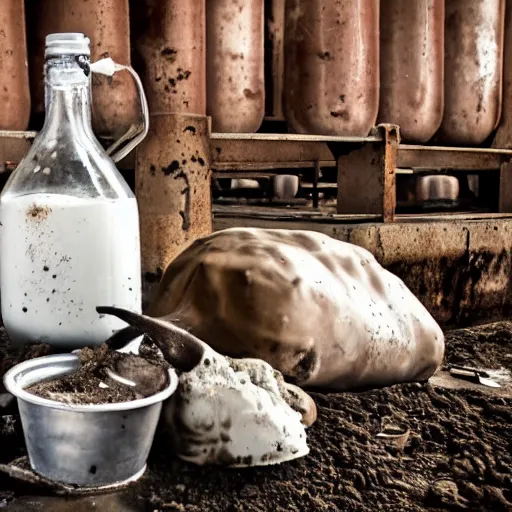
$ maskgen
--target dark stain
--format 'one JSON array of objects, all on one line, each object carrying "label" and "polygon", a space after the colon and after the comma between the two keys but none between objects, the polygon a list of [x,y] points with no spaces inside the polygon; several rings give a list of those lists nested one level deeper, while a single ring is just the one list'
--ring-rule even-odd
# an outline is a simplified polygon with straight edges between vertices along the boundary
[{"label": "dark stain", "polygon": [[90,473],[94,475],[95,473],[96,475],[97,469],[96,465],[92,465],[89,470]]},{"label": "dark stain", "polygon": [[329,61],[333,60],[332,56],[331,56],[330,52],[326,51],[324,52],[318,52],[317,55],[320,59],[325,61]]},{"label": "dark stain", "polygon": [[156,271],[157,272],[151,273],[153,272],[146,272],[144,275],[144,280],[148,283],[152,284],[155,283],[159,283],[161,280],[163,275],[163,271],[159,266]]},{"label": "dark stain", "polygon": [[185,172],[181,171],[173,177],[176,179],[183,179],[185,183],[185,187],[181,192],[182,195],[185,195],[185,201],[184,210],[181,210],[179,213],[182,218],[182,230],[187,232],[190,228],[190,186],[189,182],[188,177]]},{"label": "dark stain", "polygon": [[49,271],[49,267],[45,265],[43,268],[43,269],[45,272]]},{"label": "dark stain", "polygon": [[187,70],[184,70],[180,68],[178,68],[178,72],[177,79],[179,81],[183,80],[187,80],[191,74],[191,72]]},{"label": "dark stain", "polygon": [[333,117],[338,118],[338,117],[346,121],[347,121],[350,119],[350,115],[347,110],[339,110],[337,111],[331,111],[330,114]]},{"label": "dark stain", "polygon": [[165,167],[162,168],[162,172],[167,176],[171,175],[172,174],[180,168],[180,164],[178,160],[173,160],[169,166]]},{"label": "dark stain", "polygon": [[226,430],[228,430],[231,428],[232,424],[232,422],[230,418],[227,418],[227,419],[221,422],[221,427]]},{"label": "dark stain", "polygon": [[293,377],[288,375],[290,382],[299,384],[307,381],[309,378],[316,364],[318,356],[317,357],[316,351],[313,349],[307,352],[306,352],[295,368],[295,374]]},{"label": "dark stain", "polygon": [[261,95],[260,91],[253,92],[251,89],[245,88],[243,91],[244,96],[249,100],[259,98]]},{"label": "dark stain", "polygon": [[52,210],[48,207],[42,207],[38,206],[34,203],[33,205],[29,207],[26,213],[27,217],[29,217],[33,218],[38,221],[45,220],[48,216],[51,211]]},{"label": "dark stain", "polygon": [[151,165],[150,168],[150,174],[153,176],[157,175],[156,174],[156,169],[155,165]]},{"label": "dark stain", "polygon": [[173,62],[176,60],[177,50],[176,50],[172,48],[166,47],[161,51],[161,55],[171,62]]},{"label": "dark stain", "polygon": [[197,157],[199,158],[197,159],[200,165],[203,166],[205,165],[205,163],[204,159],[200,158],[202,157]]}]

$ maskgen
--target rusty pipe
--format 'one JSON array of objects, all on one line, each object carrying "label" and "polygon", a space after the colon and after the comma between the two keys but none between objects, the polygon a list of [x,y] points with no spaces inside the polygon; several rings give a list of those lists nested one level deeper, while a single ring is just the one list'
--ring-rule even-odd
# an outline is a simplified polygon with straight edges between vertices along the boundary
[{"label": "rusty pipe", "polygon": [[30,114],[30,98],[27,62],[27,53],[24,0],[2,0],[0,12],[0,71],[0,130],[27,130]]}]

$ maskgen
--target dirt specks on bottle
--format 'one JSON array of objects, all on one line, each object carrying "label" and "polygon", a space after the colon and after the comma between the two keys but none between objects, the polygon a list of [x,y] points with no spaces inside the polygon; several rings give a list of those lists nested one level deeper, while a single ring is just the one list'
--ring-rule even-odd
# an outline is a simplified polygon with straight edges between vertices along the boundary
[{"label": "dirt specks on bottle", "polygon": [[27,220],[34,220],[38,222],[45,220],[49,215],[51,213],[51,209],[49,207],[39,206],[35,203],[34,203],[27,209],[26,214]]}]

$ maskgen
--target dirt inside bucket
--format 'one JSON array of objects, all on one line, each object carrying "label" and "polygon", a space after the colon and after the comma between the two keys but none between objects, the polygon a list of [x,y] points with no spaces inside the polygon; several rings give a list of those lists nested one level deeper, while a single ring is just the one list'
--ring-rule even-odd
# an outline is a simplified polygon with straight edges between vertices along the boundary
[{"label": "dirt inside bucket", "polygon": [[112,351],[106,344],[96,348],[85,348],[80,351],[81,366],[77,372],[55,379],[44,381],[28,387],[26,391],[44,398],[71,404],[98,404],[117,403],[135,400],[150,396],[164,389],[168,382],[167,364],[146,342],[141,347],[140,356]]}]

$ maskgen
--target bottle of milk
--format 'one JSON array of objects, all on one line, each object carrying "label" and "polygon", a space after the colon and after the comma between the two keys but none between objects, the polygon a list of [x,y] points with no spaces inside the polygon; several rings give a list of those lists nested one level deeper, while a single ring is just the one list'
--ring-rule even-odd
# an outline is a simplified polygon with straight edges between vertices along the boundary
[{"label": "bottle of milk", "polygon": [[95,311],[98,305],[113,305],[141,312],[141,281],[138,207],[135,197],[111,160],[93,135],[91,124],[90,84],[91,84],[89,39],[82,34],[51,34],[46,39],[45,64],[45,94],[46,116],[44,127],[35,139],[31,148],[9,180],[0,197],[0,272],[1,306],[4,325],[12,341],[19,345],[35,341],[43,341],[62,348],[78,348],[102,343],[125,324],[111,316],[101,316]]}]

